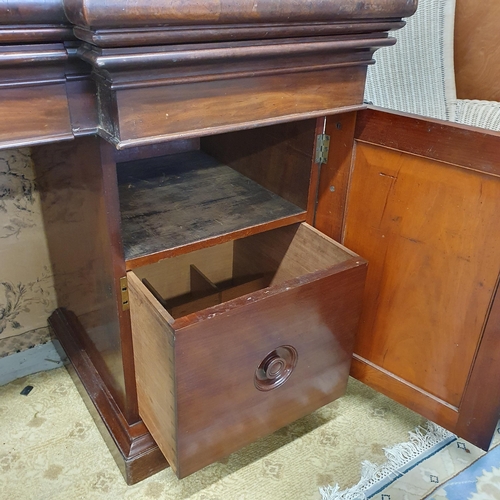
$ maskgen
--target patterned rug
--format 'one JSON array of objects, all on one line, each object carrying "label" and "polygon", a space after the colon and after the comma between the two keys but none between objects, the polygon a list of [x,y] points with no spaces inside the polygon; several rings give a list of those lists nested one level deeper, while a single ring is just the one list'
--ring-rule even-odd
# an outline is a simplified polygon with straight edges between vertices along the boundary
[{"label": "patterned rug", "polygon": [[[440,487],[436,489],[434,493],[427,497],[428,500],[496,500],[500,499],[500,446],[497,445],[486,454],[477,460],[474,464],[455,476]],[[497,427],[497,440],[499,430]],[[383,500],[391,500],[389,497]]]},{"label": "patterned rug", "polygon": [[[321,500],[320,487],[338,483],[338,487],[345,489],[359,482],[361,478],[361,464],[365,461],[382,466],[387,460],[385,449],[401,449],[399,444],[408,441],[409,432],[419,427],[426,428],[426,421],[416,414],[354,380],[350,381],[346,396],[264,439],[180,481],[167,469],[134,486],[126,485],[66,370],[62,368],[19,379],[0,388],[0,489],[2,497],[11,500],[103,499],[166,500]],[[433,490],[435,469],[440,481],[449,478],[482,455],[467,444],[470,453],[458,454],[458,441],[453,438],[435,456],[445,453],[445,464],[442,474],[436,466],[421,474],[427,494]],[[34,387],[28,395],[20,394],[28,384]],[[391,496],[383,500],[423,497]],[[410,476],[418,467],[403,473],[403,479]],[[398,481],[394,481],[386,488],[396,488]],[[378,492],[373,498],[383,499]],[[420,431],[425,441],[426,431]]]},{"label": "patterned rug", "polygon": [[361,480],[354,486],[342,491],[337,485],[320,488],[324,500],[422,500],[500,500],[500,433],[500,421],[497,427],[489,452],[487,453],[428,421],[426,428],[411,432],[409,441],[386,448],[386,462],[381,465],[363,462]]}]

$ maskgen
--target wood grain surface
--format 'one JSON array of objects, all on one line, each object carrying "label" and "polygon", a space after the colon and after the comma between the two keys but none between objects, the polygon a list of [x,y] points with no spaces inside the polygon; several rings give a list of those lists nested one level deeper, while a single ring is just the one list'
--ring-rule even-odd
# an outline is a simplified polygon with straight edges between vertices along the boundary
[{"label": "wood grain surface", "polygon": [[204,151],[243,175],[257,182],[262,186],[290,202],[305,210],[308,205],[308,197],[314,149],[315,119],[281,124],[273,126],[205,137],[201,139],[201,146]]},{"label": "wood grain surface", "polygon": [[[401,404],[430,420],[437,423],[447,429],[454,431],[456,427],[459,416],[459,410],[451,405],[403,379],[396,374],[386,370],[366,359],[354,354],[351,366],[350,374],[355,378],[362,381],[374,389],[382,393],[387,395]],[[459,434],[462,438],[465,435]]]},{"label": "wood grain surface", "polygon": [[[488,148],[476,152],[471,137],[466,141],[463,129],[447,127],[439,132],[446,135],[444,141],[436,142],[434,124],[428,123],[429,149],[424,148],[424,125],[416,119],[413,129],[420,131],[413,143],[401,133],[401,128],[384,129],[385,119],[377,131],[374,121],[360,130],[363,139],[373,141],[375,135],[382,143],[409,149],[422,155],[426,152],[448,159],[459,159],[465,168],[362,143],[357,144],[354,179],[365,168],[363,180],[366,186],[357,203],[364,203],[353,210],[361,216],[346,235],[346,242],[370,260],[363,321],[350,374],[484,449],[488,449],[498,417],[497,385],[484,382],[497,378],[499,345],[497,331],[498,300],[492,302],[498,286],[499,259],[498,232],[498,177],[484,172],[497,172],[498,164],[494,161],[493,152],[500,138],[493,134],[479,134]],[[448,149],[446,143],[455,143],[455,150]],[[414,171],[409,175],[408,167],[412,162]],[[410,118],[402,118],[403,125]],[[489,160],[481,164],[481,157]]]},{"label": "wood grain surface", "polygon": [[500,275],[499,277],[486,322],[481,342],[476,355],[474,368],[471,372],[467,387],[462,400],[460,410],[460,415],[455,432],[484,449],[489,449],[497,424],[500,411],[500,384],[497,383],[500,357],[500,294],[499,289]]},{"label": "wood grain surface", "polygon": [[41,197],[44,225],[54,277],[58,306],[72,312],[82,326],[82,343],[110,393],[129,422],[134,424],[138,419],[129,321],[121,307],[119,277],[126,275],[120,240],[116,174],[114,164],[101,155],[101,139],[94,137],[83,137],[74,141],[33,148],[32,154]]},{"label": "wood grain surface", "polygon": [[[143,89],[120,89],[116,95],[116,105],[119,110],[118,120],[108,132],[121,148],[143,143],[160,142],[168,139],[211,134],[263,124],[268,124],[324,114],[346,107],[361,107],[366,67],[360,67],[336,69],[298,73],[292,77],[287,75],[258,76],[218,81],[212,81]],[[107,125],[102,124],[105,131]]]},{"label": "wood grain surface", "polygon": [[134,273],[142,280],[146,280],[151,283],[160,296],[167,299],[189,293],[191,289],[191,277],[190,266],[192,265],[202,269],[212,282],[220,282],[231,279],[233,275],[233,240],[224,243],[175,256],[175,258],[167,258],[153,264],[135,268]]},{"label": "wood grain surface", "polygon": [[[248,304],[230,313],[217,315],[207,324],[197,324],[180,331],[176,347],[179,426],[179,452],[182,457],[181,477],[206,465],[310,412],[343,394],[350,363],[350,350],[360,305],[363,269],[357,268],[290,289],[249,305],[245,298],[237,299]],[[256,367],[268,353],[279,346],[290,344],[298,350],[299,358],[296,369],[284,385],[269,393],[264,393],[255,389],[253,378]],[[238,336],[234,335],[235,325],[238,325]]]},{"label": "wood grain surface", "polygon": [[65,83],[58,83],[40,86],[7,88],[2,89],[0,99],[0,147],[5,148],[21,147],[63,140],[73,139]]},{"label": "wood grain surface", "polygon": [[86,334],[81,331],[81,325],[75,316],[66,310],[58,309],[49,317],[49,323],[70,362],[67,368],[85,404],[124,478],[128,485],[134,484],[165,468],[168,464],[153,438],[142,421],[130,425],[109,390],[106,381],[101,377],[102,372],[93,364],[90,353],[85,349],[84,345],[79,339]]},{"label": "wood grain surface", "polygon": [[[201,158],[202,152],[185,153],[186,148],[198,149],[200,136],[292,121],[363,108],[362,98],[366,69],[377,47],[393,44],[385,31],[402,27],[401,18],[414,12],[417,0],[333,0],[318,2],[264,0],[254,5],[237,1],[164,1],[24,0],[0,6],[0,83],[3,89],[0,98],[0,145],[8,147],[37,144],[98,133],[112,145],[94,137],[78,137],[71,143],[52,144],[33,149],[59,305],[50,322],[71,353],[72,362],[105,426],[127,480],[132,483],[166,466],[141,417],[181,478],[343,394],[350,365],[354,334],[360,313],[366,262],[309,226],[292,226],[312,215],[314,204],[310,180],[315,126],[312,121],[230,136],[214,150],[217,158],[194,170],[192,158]],[[131,314],[122,307],[120,280],[127,269],[168,258],[156,296],[187,279],[189,292],[217,286],[220,304],[179,309],[175,320],[134,273],[129,273]],[[300,352],[296,371],[284,385],[265,395],[254,386],[255,368],[278,346],[290,343]],[[74,32],[111,49],[70,42],[53,49],[20,51],[11,44],[72,39],[65,16],[82,28]],[[167,175],[160,160],[145,160],[161,151],[180,153],[183,159]],[[174,269],[193,248],[203,250],[185,272]],[[143,249],[126,263],[123,255],[136,243]],[[155,280],[159,263],[137,272]],[[89,69],[84,63],[93,64],[93,80],[88,80]],[[213,168],[218,171],[212,177],[199,175]],[[117,167],[123,193],[118,198]],[[165,140],[182,140],[164,149]],[[113,146],[131,151],[117,155]],[[133,160],[135,172],[122,162]],[[191,174],[198,179],[182,184]]]},{"label": "wood grain surface", "polygon": [[346,20],[396,18],[406,17],[413,14],[417,6],[417,0],[362,0],[354,3],[349,0],[340,0],[311,3],[292,0],[284,0],[277,5],[273,0],[261,0],[257,5],[233,0],[222,2],[218,0],[196,1],[175,0],[167,3],[160,0],[147,1],[141,0],[134,0],[127,3],[127,9],[123,8],[123,3],[118,1],[111,4],[105,4],[100,0],[64,0],[65,11],[70,21],[75,25],[101,28],[187,24],[250,23],[258,22],[262,23],[303,22],[337,20],[342,21]]},{"label": "wood grain surface", "polygon": [[62,43],[45,43],[47,44],[5,45],[0,48],[0,133],[0,147],[5,148],[33,145],[73,138],[65,84],[65,66],[69,57]]},{"label": "wood grain surface", "polygon": [[496,101],[500,101],[500,48],[498,30],[500,23],[500,3],[496,0],[457,0],[456,6],[454,48],[455,66],[455,75],[458,99],[476,99]]},{"label": "wood grain surface", "polygon": [[380,108],[370,108],[358,114],[356,124],[355,136],[357,140],[373,144],[378,144],[387,148],[403,151],[416,155],[460,166],[477,171],[500,176],[500,163],[498,159],[498,152],[500,133],[428,118],[418,117],[414,115],[387,111]]},{"label": "wood grain surface", "polygon": [[278,285],[295,277],[317,272],[343,262],[351,258],[359,258],[356,254],[338,244],[332,244],[332,240],[307,224],[294,224],[272,231],[262,233],[242,240],[234,241],[234,273],[239,275],[263,273],[272,274],[271,285]]},{"label": "wood grain surface", "polygon": [[63,26],[57,25],[53,26],[19,25],[10,25],[4,26],[0,25],[0,44],[26,44],[53,42],[57,42],[74,39],[73,30],[72,32],[71,26]]},{"label": "wood grain surface", "polygon": [[298,23],[288,24],[284,23],[274,24],[244,24],[169,26],[150,28],[144,28],[88,29],[76,26],[74,32],[78,38],[99,47],[107,48],[118,47],[138,46],[217,41],[260,40],[296,37],[324,36],[354,33],[371,33],[399,29],[405,26],[405,22],[392,19],[383,21],[371,21],[331,22]]},{"label": "wood grain surface", "polygon": [[361,327],[355,350],[360,356],[455,407],[459,406],[474,358],[500,267],[499,218],[500,182],[496,177],[384,148],[365,144],[358,144],[350,191],[344,243],[370,262]]},{"label": "wood grain surface", "polygon": [[[178,474],[177,444],[176,431],[178,423],[177,418],[175,377],[174,340],[175,332],[170,326],[173,320],[166,310],[161,306],[133,272],[128,272],[128,277],[130,304],[137,386],[137,394],[140,414],[148,427],[173,470]],[[151,369],[156,372],[156,376],[151,377]]]},{"label": "wood grain surface", "polygon": [[343,228],[345,206],[350,175],[355,127],[357,114],[353,112],[327,117],[325,133],[330,137],[330,149],[327,163],[321,165],[317,195],[314,226],[322,232],[337,241],[341,241]]},{"label": "wood grain surface", "polygon": [[72,134],[76,137],[84,135],[95,135],[98,130],[98,124],[96,92],[95,82],[89,77],[74,79],[66,82],[66,89],[69,109],[71,120]]},{"label": "wood grain surface", "polygon": [[361,327],[355,350],[357,354],[400,378],[457,408],[460,404],[479,341],[500,266],[500,247],[496,237],[498,233],[497,201],[500,194],[500,184],[495,177],[380,147],[359,143],[357,147],[346,222],[345,244],[370,261]]},{"label": "wood grain surface", "polygon": [[287,201],[201,151],[195,151],[156,159],[142,160],[127,164],[121,164],[118,169],[124,252],[126,260],[137,264],[139,258],[154,254],[166,255],[166,251],[227,235],[243,230],[264,231],[268,222],[284,224],[299,217],[305,218],[305,210]]},{"label": "wood grain surface", "polygon": [[65,16],[64,11],[63,0],[14,0],[0,3],[0,25],[33,25],[50,24],[54,25],[69,24]]}]

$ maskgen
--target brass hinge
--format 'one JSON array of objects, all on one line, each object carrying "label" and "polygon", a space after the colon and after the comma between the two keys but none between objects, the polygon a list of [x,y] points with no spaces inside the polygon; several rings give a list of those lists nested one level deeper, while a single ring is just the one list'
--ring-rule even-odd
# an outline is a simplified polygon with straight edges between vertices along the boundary
[{"label": "brass hinge", "polygon": [[125,311],[129,309],[130,308],[129,299],[128,286],[127,277],[125,276],[120,278],[121,301],[122,305],[122,310]]},{"label": "brass hinge", "polygon": [[315,162],[320,165],[328,163],[328,159],[330,140],[330,136],[325,134],[321,134],[317,136],[316,143],[316,155]]}]

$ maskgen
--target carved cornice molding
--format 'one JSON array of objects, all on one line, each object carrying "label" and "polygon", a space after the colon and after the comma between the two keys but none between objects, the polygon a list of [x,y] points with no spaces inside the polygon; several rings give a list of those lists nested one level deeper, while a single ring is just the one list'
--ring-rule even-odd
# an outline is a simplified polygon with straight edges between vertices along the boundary
[{"label": "carved cornice molding", "polygon": [[174,85],[193,82],[223,80],[263,75],[281,74],[350,66],[371,64],[373,51],[379,47],[393,45],[396,39],[387,37],[385,33],[372,33],[367,35],[303,38],[248,42],[230,42],[190,45],[178,45],[117,49],[103,49],[87,44],[80,47],[79,52],[81,58],[93,67],[94,76],[99,83],[105,84],[113,89],[165,85]]},{"label": "carved cornice molding", "polygon": [[0,45],[7,44],[12,44],[60,42],[73,39],[72,25],[67,19],[64,12],[63,0],[7,0],[0,3]]},{"label": "carved cornice molding", "polygon": [[378,32],[385,32],[402,28],[405,23],[400,20],[372,20],[355,22],[331,22],[275,24],[268,24],[212,25],[201,25],[116,29],[102,29],[92,30],[77,26],[73,29],[76,37],[90,44],[103,48],[110,48],[208,42],[215,42],[251,40],[263,40],[301,37],[330,36],[348,34],[358,34]]}]

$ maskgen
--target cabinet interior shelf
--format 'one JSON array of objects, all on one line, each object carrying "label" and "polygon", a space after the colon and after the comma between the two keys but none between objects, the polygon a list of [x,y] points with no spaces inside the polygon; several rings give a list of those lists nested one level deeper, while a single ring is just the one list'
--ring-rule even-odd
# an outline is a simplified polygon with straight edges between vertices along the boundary
[{"label": "cabinet interior shelf", "polygon": [[155,262],[163,258],[290,224],[306,220],[306,211],[281,197],[200,150],[196,150],[147,160],[139,160],[118,164],[118,175],[122,228],[122,240],[127,268],[131,269]]}]

